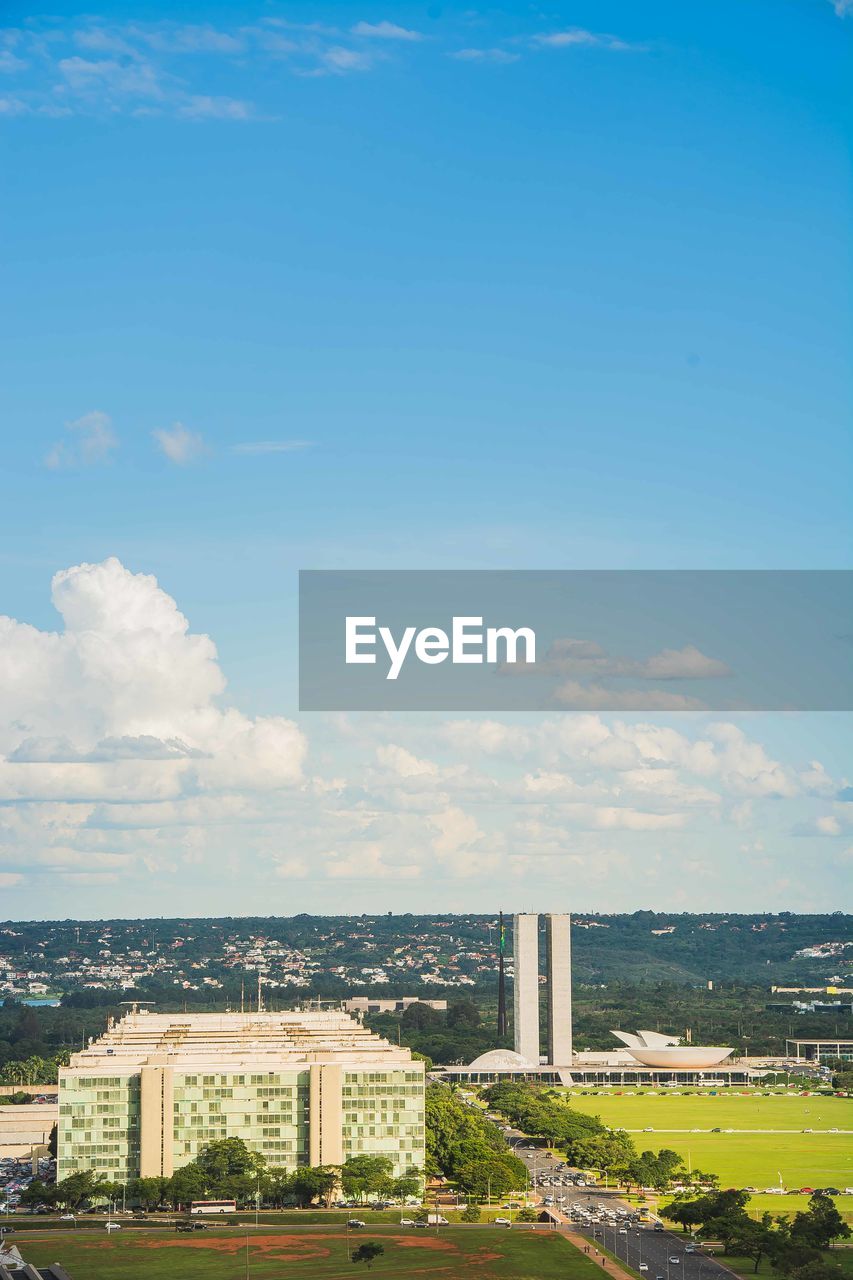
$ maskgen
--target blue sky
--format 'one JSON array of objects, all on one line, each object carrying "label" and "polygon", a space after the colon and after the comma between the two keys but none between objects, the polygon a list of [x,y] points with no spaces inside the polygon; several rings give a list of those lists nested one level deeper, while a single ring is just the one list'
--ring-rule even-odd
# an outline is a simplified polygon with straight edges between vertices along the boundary
[{"label": "blue sky", "polygon": [[[265,726],[295,716],[295,594],[299,567],[841,567],[849,564],[849,75],[853,13],[844,0],[646,5],[598,2],[546,6],[195,4],[110,5],[94,16],[57,3],[43,19],[16,2],[4,6],[0,69],[4,260],[0,408],[4,442],[0,612],[47,633],[61,627],[49,590],[55,572],[116,557],[121,567],[71,579],[69,611],[98,594],[95,629],[114,637],[116,612],[150,589],[129,575],[152,574],[198,634],[212,637],[227,691],[206,670],[198,696],[251,721],[252,760],[288,760],[261,800],[250,790],[229,730],[193,705],[145,722],[158,696],[140,682],[137,708],[121,700],[121,670],[86,668],[75,640],[33,722],[49,748],[14,763],[0,837],[10,912],[56,914],[90,914],[120,910],[130,887],[141,909],[155,910],[165,876],[183,910],[259,909],[275,875],[281,911],[318,908],[339,881],[355,905],[476,905],[487,875],[533,876],[549,897],[579,877],[585,908],[677,902],[670,871],[689,856],[710,872],[705,900],[728,906],[745,845],[763,844],[749,896],[755,907],[836,904],[851,839],[842,790],[850,721],[843,717],[753,717],[740,731],[786,774],[776,791],[745,748],[724,751],[703,722],[670,720],[685,740],[717,743],[711,774],[684,744],[611,763],[563,749],[559,726],[472,762],[470,734],[416,717],[357,726],[308,717],[264,748]],[[159,764],[129,800],[121,761],[79,760],[106,739],[191,739],[217,776],[192,775],[167,801]],[[565,798],[523,831],[493,803],[496,780],[532,805],[524,780],[546,771],[586,788],[583,812]],[[671,827],[601,815],[664,786],[662,772],[690,768],[719,787],[720,801],[687,799],[674,774],[654,813]],[[9,660],[0,675],[25,689],[17,724],[40,698]],[[8,723],[0,747],[9,759],[33,734]],[[64,714],[76,679],[90,710]],[[561,862],[559,829],[587,869]],[[146,669],[155,685],[169,662],[157,652]],[[619,864],[619,888],[588,868]],[[439,872],[424,897],[423,866],[439,857]],[[833,782],[801,781],[817,759]],[[640,872],[661,857],[658,883]]]}]

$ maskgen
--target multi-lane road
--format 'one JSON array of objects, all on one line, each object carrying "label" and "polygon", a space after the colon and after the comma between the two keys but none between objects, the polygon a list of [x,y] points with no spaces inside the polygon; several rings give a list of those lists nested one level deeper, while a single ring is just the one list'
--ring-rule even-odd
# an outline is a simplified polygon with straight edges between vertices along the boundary
[{"label": "multi-lane road", "polygon": [[[579,1221],[571,1221],[571,1229],[588,1241],[593,1249],[604,1249],[636,1272],[648,1274],[649,1280],[732,1280],[732,1272],[707,1253],[686,1251],[695,1247],[688,1236],[681,1233],[628,1222],[611,1222],[602,1220],[586,1225]],[[618,1192],[590,1186],[564,1185],[542,1185],[542,1177],[553,1179],[560,1160],[552,1157],[532,1140],[517,1130],[510,1130],[506,1135],[515,1153],[524,1163],[528,1172],[531,1194],[538,1202],[547,1195],[553,1196],[557,1207],[567,1217],[571,1216],[572,1208],[580,1206],[587,1210],[599,1208],[634,1213],[635,1209],[621,1198]],[[577,1176],[580,1171],[570,1170],[570,1176]]]}]

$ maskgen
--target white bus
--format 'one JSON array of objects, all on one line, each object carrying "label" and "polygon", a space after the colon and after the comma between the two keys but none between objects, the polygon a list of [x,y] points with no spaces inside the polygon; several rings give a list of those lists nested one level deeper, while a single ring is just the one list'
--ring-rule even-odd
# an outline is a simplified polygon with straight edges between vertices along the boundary
[{"label": "white bus", "polygon": [[190,1213],[193,1215],[208,1214],[222,1214],[235,1213],[237,1208],[236,1200],[209,1200],[195,1201],[191,1203]]}]

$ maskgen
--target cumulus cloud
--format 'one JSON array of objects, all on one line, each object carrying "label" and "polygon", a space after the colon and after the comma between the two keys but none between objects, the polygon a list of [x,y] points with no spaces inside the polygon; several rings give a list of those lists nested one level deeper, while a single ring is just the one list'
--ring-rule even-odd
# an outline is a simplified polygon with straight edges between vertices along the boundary
[{"label": "cumulus cloud", "polygon": [[106,461],[117,446],[118,442],[110,416],[102,411],[93,411],[65,424],[66,438],[53,445],[45,459],[46,466],[51,469],[86,467]]},{"label": "cumulus cloud", "polygon": [[8,617],[0,617],[0,690],[3,712],[0,722],[0,798],[10,800],[159,801],[232,790],[255,793],[293,785],[301,779],[305,743],[295,724],[279,716],[251,718],[219,701],[226,686],[211,638],[193,633],[174,601],[150,575],[133,573],[113,557],[100,564],[81,564],[53,576],[52,600],[63,620],[63,630],[49,633]]},{"label": "cumulus cloud", "polygon": [[213,638],[193,631],[177,603],[155,578],[111,560],[63,569],[53,577],[52,598],[61,620],[55,631],[0,617],[0,873],[13,876],[46,876],[96,890],[168,875],[179,886],[181,869],[204,863],[206,885],[230,884],[237,909],[251,910],[266,899],[270,884],[292,884],[281,910],[319,908],[331,883],[367,885],[358,907],[417,884],[437,908],[453,884],[495,884],[501,875],[531,875],[552,894],[568,873],[574,887],[614,886],[600,859],[619,867],[619,889],[628,904],[652,880],[662,888],[687,858],[720,869],[728,848],[736,868],[760,839],[776,874],[777,841],[802,818],[802,835],[829,837],[843,830],[845,805],[828,805],[844,788],[814,759],[794,768],[731,722],[690,717],[676,726],[589,713],[449,721],[359,716],[312,719],[312,753],[295,723],[277,715],[249,716],[229,702]]},{"label": "cumulus cloud", "polygon": [[200,433],[190,431],[180,422],[175,422],[170,429],[155,429],[152,434],[161,452],[172,462],[178,465],[185,465],[202,456],[205,450],[203,438]]}]

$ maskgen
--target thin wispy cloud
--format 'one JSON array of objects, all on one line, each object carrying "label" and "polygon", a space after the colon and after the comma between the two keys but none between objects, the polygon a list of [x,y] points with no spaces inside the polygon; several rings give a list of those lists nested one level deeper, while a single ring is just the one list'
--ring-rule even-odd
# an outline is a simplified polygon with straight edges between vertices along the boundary
[{"label": "thin wispy cloud", "polygon": [[376,23],[360,22],[351,28],[352,34],[357,36],[377,39],[413,42],[422,41],[425,37],[421,32],[400,26],[386,20]]},{"label": "thin wispy cloud", "polygon": [[593,32],[582,28],[573,28],[566,30],[535,35],[532,39],[533,46],[552,48],[595,47],[617,51],[626,51],[637,47],[613,35]]},{"label": "thin wispy cloud", "polygon": [[841,18],[853,14],[853,0],[830,0],[837,16]]},{"label": "thin wispy cloud", "polygon": [[28,64],[25,60],[19,58],[9,51],[5,50],[0,53],[0,73],[5,74],[14,74],[23,71],[27,68]]},{"label": "thin wispy cloud", "polygon": [[200,433],[191,431],[179,422],[175,422],[170,429],[156,429],[152,433],[159,449],[168,460],[178,465],[186,465],[196,460],[204,454],[205,448],[203,438]]},{"label": "thin wispy cloud", "polygon": [[66,437],[52,446],[44,460],[47,467],[52,470],[71,469],[90,466],[106,461],[117,447],[118,441],[109,415],[101,411],[93,411],[65,424]]},{"label": "thin wispy cloud", "polygon": [[519,60],[520,55],[498,47],[489,48],[465,48],[449,52],[448,56],[458,61],[500,64],[509,64]]},{"label": "thin wispy cloud", "polygon": [[[126,115],[137,119],[170,117],[185,122],[258,122],[274,120],[278,115],[254,100],[258,85],[274,85],[280,68],[301,78],[358,76],[405,59],[420,44],[461,63],[498,65],[514,63],[528,51],[586,46],[609,50],[640,48],[616,36],[577,28],[487,40],[478,46],[466,46],[461,32],[448,23],[428,35],[388,19],[358,21],[345,28],[322,22],[300,23],[260,16],[238,24],[217,26],[209,23],[78,20],[31,25],[0,37],[0,75],[16,88],[0,98],[0,115],[10,119],[17,116]],[[853,0],[834,0],[837,13],[847,12]]]},{"label": "thin wispy cloud", "polygon": [[261,455],[299,452],[310,448],[312,442],[301,440],[276,440],[271,441],[243,442],[231,446],[231,452],[244,455]]}]

